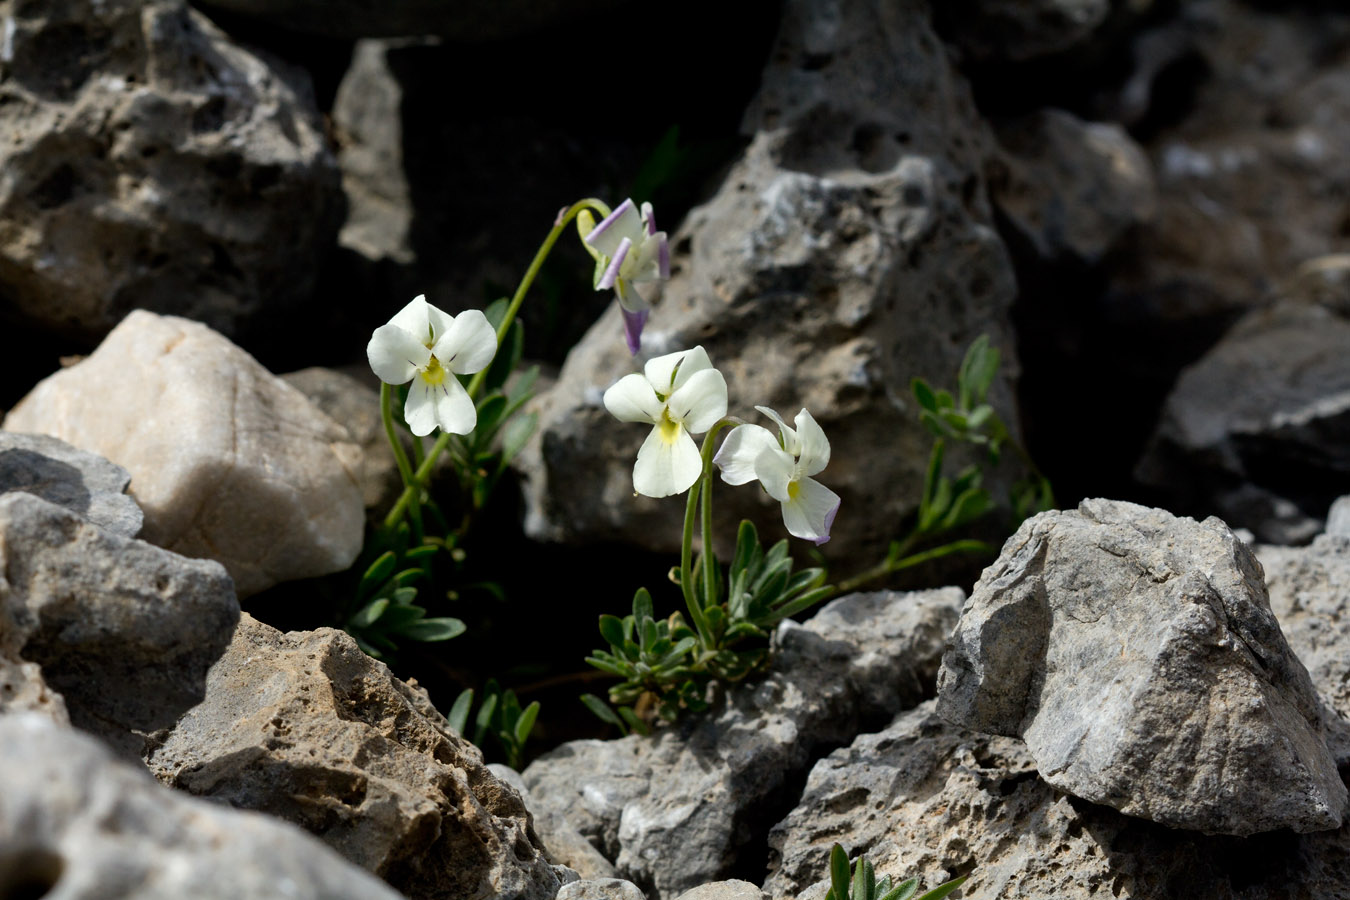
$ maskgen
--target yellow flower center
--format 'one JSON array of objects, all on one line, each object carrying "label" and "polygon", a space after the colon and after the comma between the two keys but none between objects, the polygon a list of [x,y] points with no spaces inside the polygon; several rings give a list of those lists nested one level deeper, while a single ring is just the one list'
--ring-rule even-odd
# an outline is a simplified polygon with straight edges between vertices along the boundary
[{"label": "yellow flower center", "polygon": [[447,376],[447,371],[440,363],[436,356],[432,354],[425,368],[419,371],[420,377],[427,383],[434,386],[442,384],[445,380]]},{"label": "yellow flower center", "polygon": [[669,415],[668,409],[663,409],[661,420],[658,424],[661,437],[664,442],[668,444],[674,444],[680,435],[682,428],[680,424],[672,420]]},{"label": "yellow flower center", "polygon": [[800,487],[797,480],[791,480],[787,486],[787,491],[789,500],[795,500],[800,492]]}]

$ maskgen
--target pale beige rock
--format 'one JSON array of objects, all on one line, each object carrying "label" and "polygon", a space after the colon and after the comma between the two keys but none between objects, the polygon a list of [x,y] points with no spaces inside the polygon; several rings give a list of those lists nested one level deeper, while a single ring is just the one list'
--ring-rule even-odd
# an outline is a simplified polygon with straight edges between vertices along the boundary
[{"label": "pale beige rock", "polygon": [[228,569],[243,597],[282,581],[339,571],[349,566],[360,549],[364,516],[359,474],[360,452],[342,428],[318,411],[303,395],[267,371],[248,354],[206,326],[183,319],[134,310],[88,358],[43,380],[5,418],[5,429],[47,434],[111,459],[132,473],[130,491],[145,513],[142,539],[187,556],[216,559]]}]

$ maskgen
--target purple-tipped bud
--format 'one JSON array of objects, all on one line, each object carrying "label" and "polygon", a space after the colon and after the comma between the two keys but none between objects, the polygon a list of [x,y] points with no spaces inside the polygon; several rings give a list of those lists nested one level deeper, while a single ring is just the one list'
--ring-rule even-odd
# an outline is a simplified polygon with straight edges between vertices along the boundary
[{"label": "purple-tipped bud", "polygon": [[634,312],[621,308],[624,323],[625,337],[631,355],[636,355],[640,347],[641,334],[648,316],[648,309]]},{"label": "purple-tipped bud", "polygon": [[648,236],[655,235],[657,230],[654,218],[653,208],[650,202],[644,202],[641,207],[641,212],[643,219],[646,224]]},{"label": "purple-tipped bud", "polygon": [[[613,257],[600,279],[596,284],[596,289],[608,289],[614,287],[615,283],[618,278],[622,264],[632,246],[632,242],[627,238],[623,238],[616,250]],[[598,225],[596,230],[600,230]]]},{"label": "purple-tipped bud", "polygon": [[621,204],[608,216],[595,226],[585,239],[587,243],[593,244],[602,235],[629,210],[633,208],[633,203],[630,197]]}]

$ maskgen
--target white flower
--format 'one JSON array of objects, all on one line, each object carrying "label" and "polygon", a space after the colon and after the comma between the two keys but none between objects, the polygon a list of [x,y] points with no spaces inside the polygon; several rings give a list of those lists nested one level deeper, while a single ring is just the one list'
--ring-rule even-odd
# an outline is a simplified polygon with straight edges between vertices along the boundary
[{"label": "white flower", "polygon": [[702,471],[701,453],[690,434],[705,432],[726,414],[728,393],[724,376],[713,367],[705,350],[701,346],[655,358],[646,363],[643,374],[628,374],[607,390],[603,399],[607,409],[621,421],[650,423],[655,426],[639,451],[633,471],[634,490],[640,494],[658,498],[685,492],[698,480]]},{"label": "white flower", "polygon": [[405,418],[411,431],[418,436],[429,435],[437,426],[447,433],[466,434],[476,426],[476,405],[454,375],[475,373],[489,365],[497,352],[496,333],[481,311],[469,309],[454,317],[426,302],[424,295],[419,295],[384,325],[375,330],[367,348],[368,360],[375,374],[385,383],[398,385],[412,380],[405,404]]},{"label": "white flower", "polygon": [[749,424],[739,426],[732,430],[714,458],[726,483],[736,485],[758,480],[770,496],[782,504],[783,519],[789,533],[820,545],[829,540],[829,532],[841,501],[839,496],[812,478],[827,466],[830,456],[830,445],[822,429],[806,409],[802,409],[795,418],[796,430],[792,429],[771,408],[756,406],[757,410],[774,420],[781,432],[781,440],[761,426]]},{"label": "white flower", "polygon": [[640,344],[640,336],[651,306],[651,297],[640,292],[637,285],[670,279],[667,233],[656,230],[651,203],[642,203],[641,215],[631,199],[627,199],[596,226],[588,209],[578,215],[578,229],[587,248],[597,260],[594,281],[595,290],[615,289],[623,313],[626,339],[631,353],[636,354]]}]

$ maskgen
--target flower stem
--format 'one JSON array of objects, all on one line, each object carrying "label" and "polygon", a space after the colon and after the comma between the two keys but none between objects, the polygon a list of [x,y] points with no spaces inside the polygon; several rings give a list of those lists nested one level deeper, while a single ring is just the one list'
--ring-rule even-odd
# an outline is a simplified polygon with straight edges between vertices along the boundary
[{"label": "flower stem", "polygon": [[[690,489],[686,510],[682,540],[680,578],[682,593],[701,640],[702,649],[711,651],[716,649],[715,637],[711,632],[704,609],[717,603],[717,568],[711,540],[712,526],[711,493],[712,489],[712,459],[716,436],[725,426],[738,424],[738,420],[725,417],[714,424],[705,435],[701,449],[702,475]],[[694,569],[692,561],[692,542],[694,525],[699,509],[699,499],[702,499],[702,513],[700,526],[703,592],[703,600],[698,598],[694,590]]]},{"label": "flower stem", "polygon": [[[392,404],[392,387],[386,383],[382,383],[380,400],[383,425],[405,487],[405,494],[408,498],[409,516],[413,533],[413,544],[420,545],[423,540],[423,532],[420,502],[417,495],[420,491],[413,479],[413,472],[407,456],[398,437],[393,417]],[[392,528],[398,523],[396,518],[393,522],[386,521],[386,526]]]},{"label": "flower stem", "polygon": [[[512,325],[525,296],[563,230],[583,209],[593,208],[605,218],[612,212],[606,204],[594,198],[586,198],[575,203],[559,214],[553,227],[544,240],[518,286],[496,333],[499,351],[505,335]],[[438,458],[448,445],[451,438],[450,434],[442,432],[429,450],[411,478],[405,477],[405,489],[385,519],[385,527],[394,527],[412,502],[417,488],[427,480]],[[473,376],[467,388],[470,397],[474,399],[481,389],[491,363]]]},{"label": "flower stem", "polygon": [[834,590],[830,597],[837,596],[857,590],[861,586],[889,575],[931,560],[962,552],[987,552],[993,549],[992,545],[978,540],[969,539],[955,541],[917,553],[902,557],[898,553],[888,554],[887,558],[877,565],[834,586]]},{"label": "flower stem", "polygon": [[713,642],[703,609],[695,594],[693,584],[692,543],[695,519],[697,518],[699,497],[702,484],[701,478],[689,490],[686,506],[681,546],[680,587],[693,624],[698,635],[701,650],[709,648]]}]

